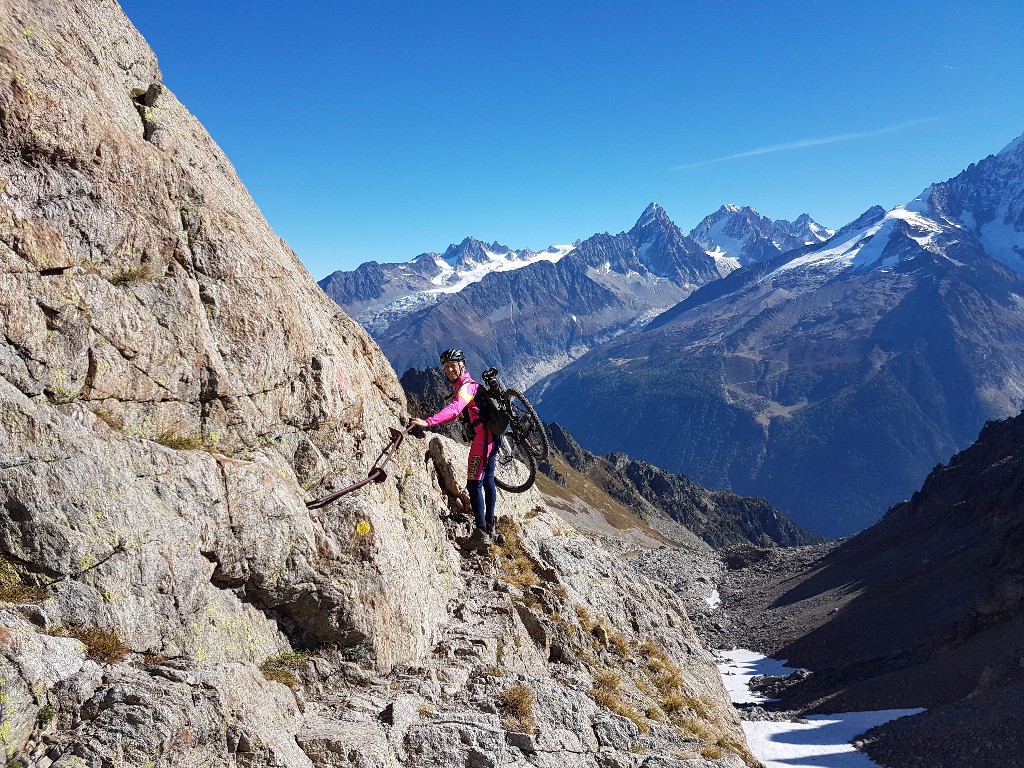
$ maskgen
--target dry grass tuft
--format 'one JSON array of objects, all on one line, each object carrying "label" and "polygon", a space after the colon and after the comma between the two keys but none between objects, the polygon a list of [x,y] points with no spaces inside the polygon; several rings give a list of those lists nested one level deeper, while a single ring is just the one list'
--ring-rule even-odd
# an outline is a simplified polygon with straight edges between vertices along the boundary
[{"label": "dry grass tuft", "polygon": [[597,703],[615,713],[632,721],[642,733],[648,732],[650,728],[648,720],[641,712],[626,701],[621,691],[622,678],[618,671],[606,668],[597,672],[594,677],[594,684],[591,691],[591,695]]},{"label": "dry grass tuft", "polygon": [[492,546],[492,554],[496,557],[501,577],[505,582],[523,588],[534,586],[540,583],[533,561],[529,557],[524,549],[520,529],[515,520],[508,516],[503,516],[497,522],[497,528],[504,540],[503,544]]},{"label": "dry grass tuft", "polygon": [[619,633],[611,632],[608,637],[609,646],[623,659],[629,659],[631,655],[631,649],[628,639]]},{"label": "dry grass tuft", "polygon": [[196,434],[183,434],[170,427],[160,431],[154,439],[157,443],[173,450],[193,450],[203,447],[202,439]]},{"label": "dry grass tuft", "polygon": [[36,586],[18,584],[0,586],[0,602],[4,602],[16,604],[40,604],[51,596],[45,588]]},{"label": "dry grass tuft", "polygon": [[701,746],[700,755],[706,759],[711,759],[715,760],[720,759],[724,756],[723,751],[717,744],[709,744]]},{"label": "dry grass tuft", "polygon": [[24,604],[29,603],[38,604],[50,597],[49,593],[42,587],[24,584],[20,575],[11,562],[0,554],[0,601],[17,604]]},{"label": "dry grass tuft", "polygon": [[667,697],[686,687],[686,682],[682,669],[675,664],[664,650],[649,640],[645,640],[640,647],[640,651],[647,659],[647,668],[651,674],[651,679],[663,697]]},{"label": "dry grass tuft", "polygon": [[533,731],[534,726],[533,714],[534,696],[532,690],[520,684],[507,689],[501,696],[501,702],[511,713],[507,723],[525,732]]},{"label": "dry grass tuft", "polygon": [[122,661],[130,650],[119,636],[113,631],[99,628],[65,627],[59,627],[48,633],[52,635],[74,638],[84,644],[88,658],[106,664],[113,664]]},{"label": "dry grass tuft", "polygon": [[113,430],[119,432],[123,431],[125,426],[123,419],[115,413],[104,408],[97,408],[92,411],[94,415],[109,426]]},{"label": "dry grass tuft", "polygon": [[159,271],[150,265],[144,264],[139,265],[126,268],[115,273],[109,280],[110,284],[116,287],[131,283],[156,279],[160,277]]},{"label": "dry grass tuft", "polygon": [[596,623],[590,615],[588,610],[583,605],[576,605],[576,612],[581,628],[586,632],[590,632],[596,625]]}]

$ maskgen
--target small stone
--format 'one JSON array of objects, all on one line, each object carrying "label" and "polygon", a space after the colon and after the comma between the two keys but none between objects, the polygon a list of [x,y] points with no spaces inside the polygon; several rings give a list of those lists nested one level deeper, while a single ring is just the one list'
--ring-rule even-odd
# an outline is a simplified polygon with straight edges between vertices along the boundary
[{"label": "small stone", "polygon": [[536,752],[537,748],[535,740],[533,735],[525,732],[508,731],[506,734],[506,742],[511,746],[519,749],[526,754],[532,754]]}]

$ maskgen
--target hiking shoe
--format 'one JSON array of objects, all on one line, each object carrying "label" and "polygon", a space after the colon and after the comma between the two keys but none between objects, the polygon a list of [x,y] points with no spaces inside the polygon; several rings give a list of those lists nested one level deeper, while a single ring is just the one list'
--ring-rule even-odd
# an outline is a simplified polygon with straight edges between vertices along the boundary
[{"label": "hiking shoe", "polygon": [[483,528],[476,527],[471,535],[460,542],[461,548],[468,552],[486,549],[490,542],[490,537]]}]

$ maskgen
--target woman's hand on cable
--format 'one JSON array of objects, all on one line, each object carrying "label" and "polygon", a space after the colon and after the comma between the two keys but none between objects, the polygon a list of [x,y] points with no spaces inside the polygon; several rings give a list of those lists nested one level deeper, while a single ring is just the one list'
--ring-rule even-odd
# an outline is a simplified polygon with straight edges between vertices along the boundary
[{"label": "woman's hand on cable", "polygon": [[417,427],[421,429],[426,429],[430,427],[426,420],[419,418],[411,418],[409,422],[409,426],[413,427]]}]

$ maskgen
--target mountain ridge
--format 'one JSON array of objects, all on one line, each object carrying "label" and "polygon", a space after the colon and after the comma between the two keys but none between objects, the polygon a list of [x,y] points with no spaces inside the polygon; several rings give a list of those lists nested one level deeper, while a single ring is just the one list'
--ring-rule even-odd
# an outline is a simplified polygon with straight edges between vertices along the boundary
[{"label": "mountain ridge", "polygon": [[[676,225],[661,205],[651,202],[629,230],[616,234],[598,233],[571,246],[556,246],[538,255],[528,249],[519,253],[493,243],[490,247],[472,237],[448,247],[444,255],[428,252],[402,264],[380,265],[370,261],[349,272],[335,272],[319,282],[326,293],[369,328],[397,369],[433,365],[432,350],[448,348],[463,334],[470,340],[459,345],[481,366],[499,364],[508,372],[510,380],[525,386],[608,339],[636,329],[695,289],[733,270],[735,261],[720,248],[712,255]],[[780,231],[790,228],[821,229],[805,214],[798,219],[800,225],[763,219],[764,226]],[[524,254],[521,258],[502,260],[493,252]],[[573,302],[573,290],[589,298],[584,302]],[[507,297],[506,304],[500,307],[494,296]],[[501,325],[502,310],[512,323]],[[483,339],[505,333],[508,338]],[[466,335],[466,325],[476,329]],[[525,269],[526,276],[514,274]]]},{"label": "mountain ridge", "polygon": [[[691,477],[703,485],[767,498],[810,529],[838,537],[867,526],[888,506],[913,491],[930,467],[969,443],[984,420],[1013,413],[1024,401],[1018,382],[1024,369],[1024,285],[1022,276],[986,254],[983,244],[963,222],[948,219],[930,199],[967,199],[982,221],[986,210],[1011,210],[1017,197],[1024,163],[1016,143],[1011,156],[997,156],[932,189],[933,193],[887,212],[876,206],[826,240],[738,270],[699,289],[638,332],[610,342],[533,386],[529,394],[547,416],[565,424],[583,444],[599,452],[617,449]],[[622,412],[618,391],[644,392],[659,403],[662,413]],[[601,423],[592,423],[577,403],[607,414]],[[675,435],[661,432],[664,417],[679,425]],[[1002,229],[1024,235],[1011,220]],[[971,184],[988,191],[971,198]],[[601,425],[615,422],[614,437]]]}]

